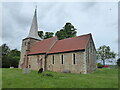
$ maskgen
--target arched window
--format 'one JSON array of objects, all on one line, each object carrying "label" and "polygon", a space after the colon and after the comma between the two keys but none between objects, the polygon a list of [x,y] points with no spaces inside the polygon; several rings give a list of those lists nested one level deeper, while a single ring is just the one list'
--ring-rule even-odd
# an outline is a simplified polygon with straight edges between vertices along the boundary
[{"label": "arched window", "polygon": [[25,41],[25,45],[26,47],[26,43]]},{"label": "arched window", "polygon": [[76,62],[75,58],[75,54],[73,54],[73,64],[77,63]]},{"label": "arched window", "polygon": [[54,64],[54,54],[52,57],[52,64]]},{"label": "arched window", "polygon": [[61,57],[61,64],[64,64],[64,58],[62,54]]}]

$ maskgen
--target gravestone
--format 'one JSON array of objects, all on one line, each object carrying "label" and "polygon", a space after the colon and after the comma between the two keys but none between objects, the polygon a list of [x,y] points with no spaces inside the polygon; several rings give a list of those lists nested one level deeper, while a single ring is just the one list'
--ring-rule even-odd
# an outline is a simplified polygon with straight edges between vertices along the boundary
[{"label": "gravestone", "polygon": [[40,68],[38,72],[38,73],[42,73],[43,72],[43,68]]},{"label": "gravestone", "polygon": [[71,73],[71,71],[69,70],[63,70],[63,73]]},{"label": "gravestone", "polygon": [[30,73],[30,69],[28,68],[23,68],[23,74],[27,74]]},{"label": "gravestone", "polygon": [[10,67],[10,69],[11,69],[15,67]]}]

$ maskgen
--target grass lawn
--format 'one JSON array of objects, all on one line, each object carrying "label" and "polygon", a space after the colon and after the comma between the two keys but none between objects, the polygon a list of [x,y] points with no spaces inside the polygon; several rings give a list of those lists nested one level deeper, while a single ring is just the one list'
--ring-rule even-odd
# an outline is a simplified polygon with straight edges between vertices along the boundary
[{"label": "grass lawn", "polygon": [[[107,69],[109,68],[100,69],[94,73],[90,74],[67,74],[58,72],[54,72],[46,71],[41,74],[38,74],[37,71],[31,71],[31,73],[29,74],[23,74],[21,69],[4,69],[6,68],[2,69],[2,87],[5,88],[118,88],[118,70],[116,69]],[[53,76],[46,76],[46,74],[49,74]]]},{"label": "grass lawn", "polygon": [[0,90],[2,87],[2,69],[0,69]]}]

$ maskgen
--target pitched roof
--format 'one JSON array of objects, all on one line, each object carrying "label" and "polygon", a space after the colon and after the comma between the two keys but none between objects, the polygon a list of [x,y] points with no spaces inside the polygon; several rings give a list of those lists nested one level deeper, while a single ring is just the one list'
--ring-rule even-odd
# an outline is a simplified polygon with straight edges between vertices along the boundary
[{"label": "pitched roof", "polygon": [[28,54],[34,54],[43,53],[41,54],[48,52],[48,51],[51,47],[55,41],[56,39],[56,37],[51,37],[53,38],[45,39],[43,40],[38,42],[34,45],[33,46],[30,50],[30,53]]},{"label": "pitched roof", "polygon": [[[85,49],[89,38],[90,38],[91,34],[85,34],[87,35],[83,35],[74,37],[61,40],[57,40],[55,43],[56,37],[54,37],[47,39],[41,41],[36,43],[31,49],[29,54],[36,54],[45,53],[49,54],[54,53],[64,52],[71,51],[80,50],[84,50]],[[56,44],[53,44],[54,43]]]},{"label": "pitched roof", "polygon": [[56,43],[48,53],[55,53],[64,52],[71,51],[80,50],[84,50],[85,49],[89,38],[91,34],[86,34],[88,35],[84,35],[71,38],[60,40],[59,39]]}]

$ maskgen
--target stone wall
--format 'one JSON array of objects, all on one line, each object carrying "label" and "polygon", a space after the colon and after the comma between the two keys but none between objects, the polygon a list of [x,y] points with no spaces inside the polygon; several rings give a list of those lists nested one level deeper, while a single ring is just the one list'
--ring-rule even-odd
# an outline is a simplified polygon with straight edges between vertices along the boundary
[{"label": "stone wall", "polygon": [[[28,64],[29,64],[31,69],[34,70],[39,70],[41,68],[45,69],[44,68],[44,66],[45,62],[44,64],[45,59],[45,55],[31,55],[33,56],[29,56],[29,60]],[[42,57],[42,61],[41,59]]]},{"label": "stone wall", "polygon": [[20,65],[23,63],[24,63],[25,58],[26,54],[26,50],[30,50],[30,49],[35,43],[39,41],[39,40],[32,38],[27,38],[22,40],[21,52],[19,64],[19,68],[24,68]]},{"label": "stone wall", "polygon": [[[83,66],[84,60],[84,51],[79,51],[81,52],[77,52],[65,53],[58,54],[48,55],[47,60],[47,70],[58,72],[63,72],[70,71],[72,73],[84,73],[85,71],[83,67],[85,66]],[[73,58],[73,54],[75,54],[75,63],[74,65]],[[62,62],[62,54],[63,56],[63,65]],[[53,55],[54,57],[54,65],[53,62]]]},{"label": "stone wall", "polygon": [[[72,73],[84,73],[82,74],[90,73],[94,72],[96,69],[96,59],[95,52],[96,52],[93,47],[93,53],[89,53],[89,62],[88,60],[87,49],[86,51],[72,52],[67,53],[63,53],[48,55],[46,59],[46,69],[50,71],[61,72],[68,72],[70,71]],[[29,56],[29,65],[32,67],[30,68],[34,70],[38,70],[42,67],[44,70],[45,62],[45,55],[31,55],[33,56]],[[42,58],[42,65],[39,64],[40,58]],[[75,54],[75,65],[74,63],[73,56],[74,58],[73,54]],[[63,65],[62,62],[62,54],[63,56]],[[54,64],[53,61],[53,56],[54,58]]]},{"label": "stone wall", "polygon": [[92,38],[90,38],[86,47],[85,55],[86,53],[85,58],[86,56],[86,66],[87,72],[85,73],[92,73],[92,72],[96,71],[96,51]]}]

